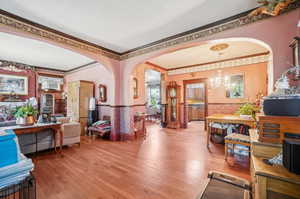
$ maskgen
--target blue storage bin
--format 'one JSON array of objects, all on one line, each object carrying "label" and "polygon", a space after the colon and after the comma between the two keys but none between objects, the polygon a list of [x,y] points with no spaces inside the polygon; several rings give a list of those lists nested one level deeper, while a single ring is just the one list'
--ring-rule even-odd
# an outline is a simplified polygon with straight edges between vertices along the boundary
[{"label": "blue storage bin", "polygon": [[5,131],[0,131],[0,168],[5,166],[17,163],[19,159],[19,147],[17,138],[13,130],[3,130]]}]

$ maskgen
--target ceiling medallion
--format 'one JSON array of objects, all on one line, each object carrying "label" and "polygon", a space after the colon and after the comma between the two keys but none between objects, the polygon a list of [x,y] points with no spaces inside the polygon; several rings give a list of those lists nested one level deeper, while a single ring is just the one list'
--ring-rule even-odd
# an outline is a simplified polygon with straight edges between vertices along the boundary
[{"label": "ceiling medallion", "polygon": [[211,47],[210,48],[211,51],[221,51],[228,48],[230,46],[226,43],[220,43],[222,44],[217,44]]}]

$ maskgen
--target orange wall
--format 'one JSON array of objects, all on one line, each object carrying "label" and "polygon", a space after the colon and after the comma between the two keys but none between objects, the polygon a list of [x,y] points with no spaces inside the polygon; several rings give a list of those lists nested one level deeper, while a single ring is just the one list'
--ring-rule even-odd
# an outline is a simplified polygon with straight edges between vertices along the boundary
[{"label": "orange wall", "polygon": [[[245,89],[244,98],[232,99],[226,97],[225,92],[225,88],[223,87],[213,89],[209,87],[209,80],[208,83],[208,103],[243,103],[249,101],[254,101],[257,93],[262,92],[265,96],[267,92],[267,62],[261,63],[241,66],[229,68],[222,69],[222,74],[227,75],[244,74],[245,82]],[[146,102],[145,97],[145,83],[144,85],[145,77],[145,69],[154,69],[166,74],[166,72],[147,64],[141,64],[133,71],[132,76],[137,78],[139,83],[138,89],[139,97],[136,99],[134,99],[134,104],[143,104]],[[166,76],[166,85],[171,81],[175,81],[182,86],[181,93],[183,103],[183,80],[197,79],[202,78],[209,78],[213,77],[217,74],[217,70],[211,70],[209,71],[204,71],[200,72],[188,73],[177,75],[172,75]]]},{"label": "orange wall", "polygon": [[[227,75],[244,74],[245,84],[244,99],[234,99],[226,98],[225,88],[223,87],[212,89],[209,85],[209,80],[208,83],[208,103],[242,103],[248,101],[254,101],[257,93],[262,91],[266,96],[267,90],[267,62],[242,66],[222,69],[222,75]],[[172,75],[168,76],[168,81],[175,81],[183,87],[183,80],[197,79],[202,78],[209,78],[213,77],[217,74],[217,70],[209,70],[211,71],[196,72],[177,75]],[[183,88],[181,89],[182,93],[182,102],[183,100]]]}]

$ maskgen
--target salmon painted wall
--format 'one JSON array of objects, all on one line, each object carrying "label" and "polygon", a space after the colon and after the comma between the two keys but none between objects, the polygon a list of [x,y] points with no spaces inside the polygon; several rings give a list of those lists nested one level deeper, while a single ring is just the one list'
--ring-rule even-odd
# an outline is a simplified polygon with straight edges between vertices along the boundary
[{"label": "salmon painted wall", "polygon": [[[208,82],[208,103],[242,103],[248,101],[254,102],[257,92],[263,92],[266,96],[267,90],[267,63],[266,62],[262,63],[241,66],[223,69],[221,70],[223,75],[233,75],[244,74],[244,79],[245,89],[244,98],[234,98],[236,99],[227,98],[226,95],[225,87],[214,88],[210,88],[209,81]],[[217,70],[211,70],[209,71],[204,71],[200,72],[188,73],[177,75],[172,75],[168,76],[168,81],[175,81],[182,86],[181,93],[182,98],[180,102],[183,102],[183,80],[197,79],[201,78],[205,78],[209,79],[216,76]]]},{"label": "salmon painted wall", "polygon": [[[216,113],[234,113],[241,104],[249,101],[254,103],[257,93],[262,92],[265,96],[267,93],[267,62],[261,63],[241,66],[237,67],[227,68],[222,70],[222,75],[234,75],[243,74],[244,76],[245,91],[244,92],[244,98],[240,98],[232,99],[226,97],[225,89],[224,87],[214,88],[210,88],[209,83],[208,84],[208,114],[210,115]],[[208,78],[214,77],[218,70],[211,70],[209,71],[204,71],[200,72],[188,73],[177,75],[171,75],[167,76],[165,84],[167,85],[170,81],[176,81],[181,87],[181,95],[182,97],[181,102],[183,102],[184,97],[183,90],[183,80],[187,80],[205,78],[210,79]],[[133,101],[135,105],[145,103],[145,86],[144,82],[145,78],[144,71],[152,66],[145,64],[143,64],[136,68],[133,73],[133,76],[137,78],[139,82],[139,97]],[[145,110],[140,107],[134,107],[133,112],[142,112]],[[165,74],[165,71],[160,71]]]},{"label": "salmon painted wall", "polygon": [[163,70],[159,68],[152,65],[146,64],[142,64],[135,68],[136,69],[132,72],[132,76],[131,81],[133,78],[137,78],[138,82],[138,98],[132,100],[134,105],[142,104],[146,103],[145,90],[145,71],[148,69],[156,70],[157,71],[163,73],[161,74],[166,74],[166,70]]},{"label": "salmon painted wall", "polygon": [[[111,72],[99,63],[95,63],[97,64],[93,64],[86,68],[75,72],[69,73],[65,75],[65,82],[66,84],[69,82],[80,80],[84,80],[91,81],[95,83],[96,93],[95,93],[97,100],[99,97],[99,90],[98,88],[99,84],[103,84],[107,86],[107,102],[102,104],[104,104],[113,105],[114,99],[115,86],[112,72]],[[68,88],[67,87],[65,84],[66,88]]]}]

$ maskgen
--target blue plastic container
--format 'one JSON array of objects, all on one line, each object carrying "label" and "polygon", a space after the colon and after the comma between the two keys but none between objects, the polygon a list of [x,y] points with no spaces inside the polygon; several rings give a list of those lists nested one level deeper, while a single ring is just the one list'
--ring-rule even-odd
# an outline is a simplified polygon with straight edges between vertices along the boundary
[{"label": "blue plastic container", "polygon": [[19,148],[17,138],[13,130],[7,130],[1,131],[0,129],[0,168],[3,167],[13,164],[17,163],[19,159],[18,157],[19,155]]}]

